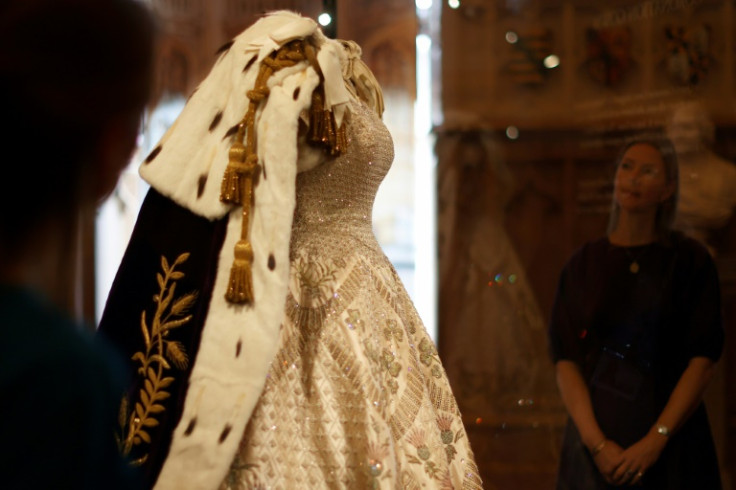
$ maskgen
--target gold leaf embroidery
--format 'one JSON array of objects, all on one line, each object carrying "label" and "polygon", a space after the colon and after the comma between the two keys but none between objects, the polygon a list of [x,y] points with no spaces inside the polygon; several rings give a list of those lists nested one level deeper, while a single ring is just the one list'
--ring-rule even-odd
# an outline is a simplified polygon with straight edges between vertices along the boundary
[{"label": "gold leaf embroidery", "polygon": [[[189,258],[189,253],[182,253],[171,266],[165,256],[161,256],[161,272],[156,274],[159,291],[152,297],[156,307],[149,326],[146,309],[141,312],[140,326],[145,348],[133,354],[131,359],[140,363],[137,371],[140,376],[144,377],[143,386],[139,391],[137,400],[129,400],[125,396],[121,402],[119,420],[121,432],[116,437],[121,454],[128,456],[133,447],[144,443],[151,444],[151,437],[146,429],[154,428],[160,425],[156,415],[165,411],[165,406],[160,403],[171,396],[165,389],[171,385],[176,378],[164,374],[172,365],[181,370],[187,369],[189,358],[182,343],[167,338],[171,331],[187,323],[192,319],[192,315],[187,313],[196,301],[197,292],[189,293],[175,300],[176,281],[185,277],[184,273],[175,269]],[[140,466],[147,458],[147,454],[132,463]],[[129,410],[132,403],[133,411]]]},{"label": "gold leaf embroidery", "polygon": [[442,378],[443,372],[436,348],[432,341],[425,338],[423,338],[420,343],[419,347],[420,355],[420,361],[429,368],[431,365],[431,371],[432,376],[438,379]]},{"label": "gold leaf embroidery", "polygon": [[387,340],[391,340],[392,336],[399,342],[403,342],[403,333],[395,320],[389,319],[391,320],[387,320],[386,326],[384,330],[384,334]]}]

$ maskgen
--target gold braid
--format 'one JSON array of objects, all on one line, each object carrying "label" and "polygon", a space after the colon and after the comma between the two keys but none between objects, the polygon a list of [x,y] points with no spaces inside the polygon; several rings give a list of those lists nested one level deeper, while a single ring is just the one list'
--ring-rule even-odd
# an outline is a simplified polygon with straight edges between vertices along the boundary
[{"label": "gold braid", "polygon": [[347,146],[347,140],[344,125],[338,129],[332,112],[324,108],[324,78],[317,62],[314,47],[306,40],[295,40],[286,44],[263,60],[259,68],[254,88],[247,92],[249,103],[247,111],[240,123],[233,143],[229,151],[229,162],[222,181],[220,197],[221,202],[242,205],[242,215],[241,236],[234,249],[234,260],[231,268],[229,283],[225,296],[228,302],[249,304],[254,301],[252,274],[253,250],[249,237],[249,223],[251,208],[255,205],[253,190],[258,181],[261,169],[256,150],[255,125],[255,115],[258,105],[269,96],[268,80],[275,72],[285,67],[291,67],[307,58],[319,75],[320,83],[312,95],[312,105],[310,111],[310,130],[307,141],[323,146],[328,153],[333,156],[342,153]]}]

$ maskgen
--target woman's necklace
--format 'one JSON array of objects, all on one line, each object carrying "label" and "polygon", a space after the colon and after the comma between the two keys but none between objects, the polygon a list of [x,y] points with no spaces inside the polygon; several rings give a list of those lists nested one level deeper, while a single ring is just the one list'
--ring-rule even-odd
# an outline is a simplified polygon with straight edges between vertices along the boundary
[{"label": "woman's necklace", "polygon": [[629,267],[629,271],[633,274],[637,274],[640,270],[640,266],[639,261],[647,251],[649,247],[645,245],[640,252],[634,256],[631,252],[628,247],[622,247],[627,256],[630,261]]}]

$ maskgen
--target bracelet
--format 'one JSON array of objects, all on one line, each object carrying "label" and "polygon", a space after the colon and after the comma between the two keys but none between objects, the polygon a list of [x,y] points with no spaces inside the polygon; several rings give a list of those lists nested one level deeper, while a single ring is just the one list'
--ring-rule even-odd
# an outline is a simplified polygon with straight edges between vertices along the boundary
[{"label": "bracelet", "polygon": [[595,457],[596,456],[600,453],[605,446],[608,439],[604,439],[598,444],[590,450],[591,455]]},{"label": "bracelet", "polygon": [[671,433],[670,429],[665,425],[661,424],[657,424],[656,427],[656,431],[657,433],[666,437],[669,437]]}]

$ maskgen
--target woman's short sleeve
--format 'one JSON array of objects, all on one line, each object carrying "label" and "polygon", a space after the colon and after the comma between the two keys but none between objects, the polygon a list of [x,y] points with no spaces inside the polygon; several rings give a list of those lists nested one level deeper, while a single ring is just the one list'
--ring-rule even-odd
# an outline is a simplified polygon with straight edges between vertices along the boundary
[{"label": "woman's short sleeve", "polygon": [[718,361],[723,351],[725,337],[723,325],[720,284],[716,265],[713,259],[704,247],[694,244],[691,263],[689,264],[691,273],[686,289],[687,293],[683,295],[686,302],[687,314],[686,319],[687,323],[685,344],[687,357],[707,357],[714,361]]},{"label": "woman's short sleeve", "polygon": [[576,285],[573,279],[569,264],[563,269],[559,279],[548,328],[549,350],[553,363],[564,359],[582,363],[584,357],[580,340],[581,332],[576,319]]}]

